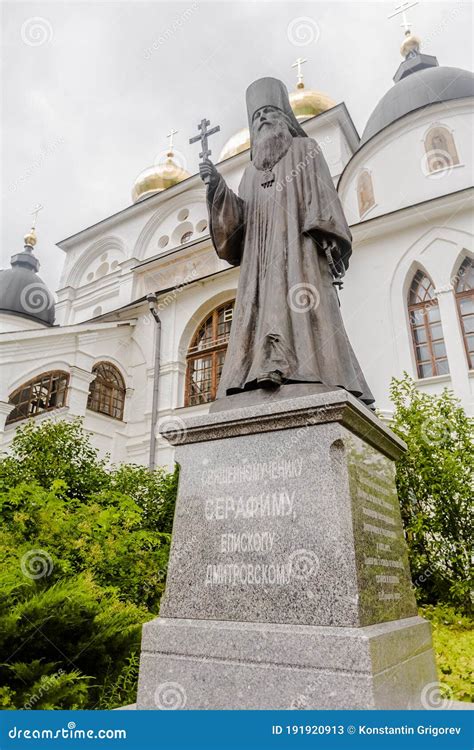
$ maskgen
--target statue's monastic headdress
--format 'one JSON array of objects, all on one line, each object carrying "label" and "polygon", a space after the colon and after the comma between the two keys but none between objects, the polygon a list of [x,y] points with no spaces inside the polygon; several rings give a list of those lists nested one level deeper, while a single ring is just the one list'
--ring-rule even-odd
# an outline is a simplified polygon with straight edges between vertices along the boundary
[{"label": "statue's monastic headdress", "polygon": [[246,98],[249,126],[251,130],[253,117],[256,111],[266,106],[272,106],[281,110],[286,116],[290,123],[293,136],[307,137],[307,135],[298,121],[293,112],[290,104],[288,91],[284,83],[277,79],[270,77],[266,77],[254,81],[248,88],[246,92]]}]

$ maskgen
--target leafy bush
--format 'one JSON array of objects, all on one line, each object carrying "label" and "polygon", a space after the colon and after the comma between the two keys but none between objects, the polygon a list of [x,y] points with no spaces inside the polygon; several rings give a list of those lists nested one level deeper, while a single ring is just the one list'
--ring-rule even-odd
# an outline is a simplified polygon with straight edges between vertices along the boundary
[{"label": "leafy bush", "polygon": [[474,434],[473,421],[469,419],[453,394],[445,389],[441,395],[429,395],[418,390],[413,381],[406,373],[401,380],[392,379],[391,398],[395,406],[392,428],[407,444],[408,450],[397,464],[397,485],[409,550],[412,575],[419,603],[433,604],[440,602],[451,604],[465,612],[472,611],[471,591],[473,586],[471,556],[473,508],[472,501],[474,459],[473,443]]},{"label": "leafy bush", "polygon": [[[159,468],[151,472],[142,465],[120,465],[111,476],[111,489],[131,496],[144,513],[144,519],[150,527],[170,534],[172,530],[174,511],[177,492],[178,474],[177,470],[173,473],[167,473],[165,469]],[[159,497],[161,502],[156,502]]]},{"label": "leafy bush", "polygon": [[0,489],[9,489],[23,482],[36,482],[42,487],[49,489],[55,480],[64,480],[69,498],[86,498],[108,485],[107,460],[98,458],[97,451],[92,447],[83,430],[81,420],[77,419],[72,422],[46,420],[38,425],[31,419],[18,428],[11,447],[11,454],[0,461]]},{"label": "leafy bush", "polygon": [[0,680],[0,706],[7,708],[106,708],[132,701],[136,683],[141,624],[157,614],[165,581],[177,476],[161,470],[151,473],[141,466],[107,467],[106,461],[99,459],[78,421],[71,423],[46,421],[37,426],[29,422],[15,434],[11,455],[0,461]]}]

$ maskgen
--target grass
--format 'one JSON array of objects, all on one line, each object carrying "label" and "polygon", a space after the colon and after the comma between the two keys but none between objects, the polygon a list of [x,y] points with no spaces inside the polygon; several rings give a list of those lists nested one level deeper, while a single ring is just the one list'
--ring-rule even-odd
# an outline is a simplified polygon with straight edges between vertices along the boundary
[{"label": "grass", "polygon": [[473,702],[474,668],[474,623],[470,618],[445,605],[427,606],[420,607],[420,615],[431,622],[433,633],[433,641],[436,657],[439,679],[444,697],[452,700]]}]

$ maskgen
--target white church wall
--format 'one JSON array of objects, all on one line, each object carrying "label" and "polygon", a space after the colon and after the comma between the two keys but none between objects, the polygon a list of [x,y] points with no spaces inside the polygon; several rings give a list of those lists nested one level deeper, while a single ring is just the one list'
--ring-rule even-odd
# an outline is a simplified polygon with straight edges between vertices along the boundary
[{"label": "white church wall", "polygon": [[[133,357],[136,364],[140,361],[133,338],[134,321],[121,324],[97,324],[93,326],[49,329],[46,333],[42,331],[23,332],[5,335],[0,341],[2,357],[0,400],[5,403],[11,393],[24,383],[41,374],[53,370],[61,370],[69,374],[69,382],[66,407],[43,413],[35,417],[35,422],[47,419],[83,417],[85,429],[90,432],[93,445],[103,453],[109,453],[113,462],[126,460],[126,438],[130,407],[130,396],[133,392],[133,378],[130,363]],[[124,378],[128,393],[123,422],[87,409],[89,386],[94,377],[92,371],[93,365],[102,360],[111,362],[118,368]],[[8,450],[17,428],[23,421],[5,426],[1,441],[2,450]]]},{"label": "white church wall", "polygon": [[[473,412],[472,387],[452,286],[453,277],[467,251],[472,253],[473,241],[468,208],[460,197],[438,201],[440,205],[432,205],[429,215],[422,215],[412,208],[395,216],[376,219],[369,237],[364,227],[354,227],[354,250],[349,271],[340,297],[343,317],[348,334],[379,407],[383,412],[390,413],[392,409],[388,394],[389,383],[392,376],[400,377],[405,370],[417,380],[418,386],[428,392],[438,392],[445,386],[453,390],[470,414]],[[409,285],[417,268],[423,269],[432,278],[437,294],[450,368],[450,375],[418,380],[407,309],[407,295]]]},{"label": "white church wall", "polygon": [[194,189],[185,191],[162,203],[149,219],[141,231],[135,243],[135,256],[141,260],[145,258],[157,256],[181,245],[182,236],[191,232],[188,242],[200,238],[208,233],[208,222],[205,192],[201,189]]},{"label": "white church wall", "polygon": [[[449,103],[449,108],[443,103],[432,105],[420,111],[413,112],[394,123],[373,138],[358,151],[349,163],[341,178],[339,192],[345,213],[349,224],[372,218],[446,194],[472,187],[473,146],[472,135],[473,111],[470,99]],[[424,140],[429,129],[436,125],[445,126],[452,132],[460,163],[430,174],[428,170]],[[371,174],[376,205],[360,218],[357,195],[357,181],[362,169],[367,169]]]}]

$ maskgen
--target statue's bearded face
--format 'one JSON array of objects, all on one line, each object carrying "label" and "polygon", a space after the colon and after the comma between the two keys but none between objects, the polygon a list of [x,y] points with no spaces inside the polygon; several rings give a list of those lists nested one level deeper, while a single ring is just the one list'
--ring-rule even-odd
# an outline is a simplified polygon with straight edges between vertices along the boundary
[{"label": "statue's bearded face", "polygon": [[268,105],[256,111],[254,114],[252,122],[252,133],[254,137],[258,137],[258,134],[263,131],[281,126],[282,122],[286,124],[286,123],[283,113],[278,108]]},{"label": "statue's bearded face", "polygon": [[265,106],[255,112],[252,121],[251,132],[252,159],[257,169],[270,169],[284,156],[292,142],[292,137],[286,116],[281,110],[272,106]]}]

